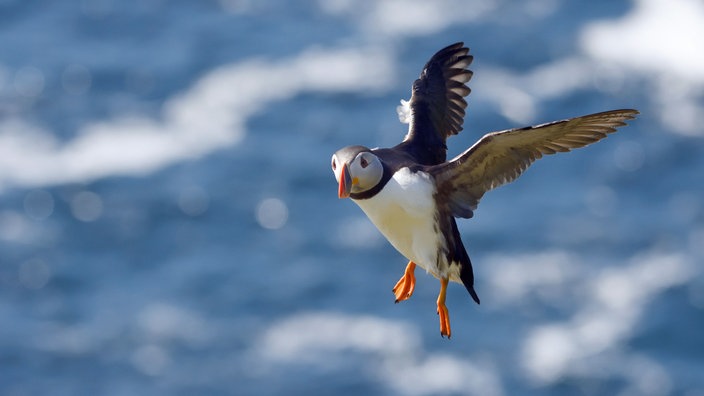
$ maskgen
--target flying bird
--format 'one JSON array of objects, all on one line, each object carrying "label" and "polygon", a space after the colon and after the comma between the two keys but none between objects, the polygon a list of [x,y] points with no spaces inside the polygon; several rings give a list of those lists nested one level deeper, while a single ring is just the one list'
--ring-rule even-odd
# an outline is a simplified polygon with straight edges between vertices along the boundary
[{"label": "flying bird", "polygon": [[446,161],[446,139],[462,130],[467,103],[464,98],[471,92],[466,84],[474,73],[467,69],[474,58],[460,41],[437,52],[427,63],[413,85],[410,101],[401,101],[400,119],[409,123],[408,132],[401,143],[391,148],[369,148],[357,145],[345,147],[334,153],[331,164],[337,182],[339,198],[349,198],[358,205],[393,246],[409,260],[404,273],[393,289],[396,303],[410,298],[415,288],[415,267],[419,266],[440,280],[440,290],[437,301],[441,337],[451,337],[450,318],[445,302],[449,281],[462,283],[474,301],[479,304],[480,300],[474,288],[474,276],[471,261],[461,239],[455,218],[471,218],[480,200],[486,192],[516,179],[536,160],[543,156],[586,146],[602,139],[640,113],[632,109],[614,110],[527,127],[488,133],[468,149],[450,161]]}]

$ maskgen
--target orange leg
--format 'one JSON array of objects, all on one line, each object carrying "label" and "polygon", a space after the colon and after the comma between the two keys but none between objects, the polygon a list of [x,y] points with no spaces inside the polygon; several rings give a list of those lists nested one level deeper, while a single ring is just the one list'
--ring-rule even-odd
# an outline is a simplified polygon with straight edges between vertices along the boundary
[{"label": "orange leg", "polygon": [[405,300],[411,297],[414,291],[415,285],[415,279],[414,272],[416,264],[410,260],[405,270],[404,274],[396,284],[392,290],[395,295],[395,302],[397,303]]},{"label": "orange leg", "polygon": [[439,295],[437,301],[437,311],[439,316],[440,322],[440,332],[442,337],[447,336],[449,340],[451,336],[450,322],[448,309],[445,304],[447,287],[449,279],[445,278],[440,279],[441,285]]}]

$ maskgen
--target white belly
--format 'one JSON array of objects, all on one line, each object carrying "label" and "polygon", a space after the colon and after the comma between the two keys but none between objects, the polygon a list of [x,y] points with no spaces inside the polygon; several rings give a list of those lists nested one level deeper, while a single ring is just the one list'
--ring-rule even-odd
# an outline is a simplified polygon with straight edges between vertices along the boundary
[{"label": "white belly", "polygon": [[372,198],[364,200],[354,200],[380,231],[401,254],[435,276],[446,276],[447,267],[444,256],[438,257],[438,248],[440,243],[444,244],[444,240],[437,229],[435,217],[434,186],[429,176],[423,173],[412,173],[405,167],[396,173],[381,191]]}]

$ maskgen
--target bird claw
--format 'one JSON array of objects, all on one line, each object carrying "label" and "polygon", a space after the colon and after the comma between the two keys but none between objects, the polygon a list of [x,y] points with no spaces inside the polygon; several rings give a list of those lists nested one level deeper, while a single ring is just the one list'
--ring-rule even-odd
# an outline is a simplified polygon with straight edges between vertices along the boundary
[{"label": "bird claw", "polygon": [[451,330],[450,326],[449,313],[447,307],[443,304],[438,306],[438,312],[440,324],[440,333],[443,339],[446,335],[449,340],[451,337]]},{"label": "bird claw", "polygon": [[439,316],[440,326],[440,331],[441,337],[445,337],[446,335],[449,340],[451,337],[451,330],[450,325],[449,312],[445,304],[447,287],[449,280],[447,279],[441,279],[441,287],[439,295],[437,301],[437,312]]},{"label": "bird claw", "polygon": [[396,284],[392,290],[395,295],[395,303],[406,300],[411,297],[414,291],[415,287],[415,279],[414,272],[416,264],[411,261],[408,264],[404,273],[404,274]]}]

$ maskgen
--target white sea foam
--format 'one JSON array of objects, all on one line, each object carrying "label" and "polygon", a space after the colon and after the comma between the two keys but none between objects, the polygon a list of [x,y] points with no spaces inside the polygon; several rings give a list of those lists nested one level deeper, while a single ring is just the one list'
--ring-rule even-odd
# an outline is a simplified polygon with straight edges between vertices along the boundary
[{"label": "white sea foam", "polygon": [[633,9],[621,19],[594,22],[584,29],[580,38],[583,51],[597,62],[621,69],[626,73],[639,75],[654,92],[650,97],[661,121],[672,131],[688,135],[702,135],[704,130],[700,127],[704,122],[704,108],[701,104],[704,99],[704,57],[701,40],[704,35],[704,3],[698,0],[680,0],[663,2],[658,0],[637,0]]},{"label": "white sea foam", "polygon": [[251,60],[213,70],[195,82],[190,89],[169,99],[164,105],[160,114],[154,118],[126,114],[113,119],[99,121],[84,126],[72,141],[58,142],[49,130],[45,130],[27,120],[9,119],[0,123],[0,189],[9,186],[40,186],[74,182],[83,182],[114,175],[144,175],[179,161],[202,156],[216,149],[239,143],[246,133],[245,124],[248,118],[276,102],[307,91],[346,92],[370,92],[387,89],[392,79],[392,58],[385,52],[370,48],[329,50],[310,49],[293,58],[273,61]]},{"label": "white sea foam", "polygon": [[672,132],[688,135],[702,135],[704,120],[704,95],[704,55],[699,38],[704,36],[704,3],[697,0],[676,0],[665,2],[654,0],[637,0],[633,8],[622,17],[611,20],[600,20],[586,24],[582,30],[576,52],[521,72],[507,70],[497,65],[486,65],[472,81],[474,100],[486,100],[495,105],[501,114],[519,125],[535,122],[542,103],[548,100],[560,98],[582,89],[598,89],[609,95],[617,95],[629,80],[652,92],[648,97],[660,121]]},{"label": "white sea foam", "polygon": [[569,253],[562,251],[550,251],[516,256],[512,255],[499,255],[488,257],[485,263],[491,284],[489,291],[492,295],[488,300],[500,306],[504,306],[517,304],[534,294],[549,303],[551,299],[562,299],[566,290],[582,272],[578,262]]},{"label": "white sea foam", "polygon": [[[284,100],[306,91],[355,91],[384,90],[393,82],[393,59],[391,53],[371,46],[357,49],[309,49],[292,58],[277,61],[251,60],[213,70],[195,82],[191,88],[166,101],[160,114],[153,118],[126,114],[82,126],[74,140],[58,142],[49,130],[45,130],[27,120],[7,119],[0,122],[0,189],[7,186],[39,186],[92,180],[113,175],[137,175],[146,174],[178,161],[202,156],[219,148],[238,143],[246,133],[245,126],[248,118],[278,100]],[[696,38],[704,35],[704,6],[696,0],[673,0],[665,6],[655,0],[638,0],[632,10],[620,19],[592,22],[582,30],[580,51],[519,74],[489,66],[472,84],[479,97],[495,103],[506,117],[518,123],[534,122],[542,101],[559,97],[590,86],[609,90],[622,85],[626,78],[639,78],[650,84],[654,92],[651,99],[663,123],[676,133],[701,134],[704,121],[704,109],[699,105],[704,84],[704,58]],[[373,32],[382,46],[388,46],[391,39],[438,31],[457,23],[472,21],[491,13],[493,8],[481,2],[459,7],[451,0],[436,3],[397,1],[380,2],[358,8],[355,2],[339,0],[320,4],[327,13],[342,15],[354,8],[359,30]],[[40,81],[34,77],[23,80]]]},{"label": "white sea foam", "polygon": [[431,34],[447,28],[455,24],[474,21],[485,15],[496,7],[494,2],[457,0],[443,0],[431,2],[420,0],[391,0],[375,2],[362,2],[347,0],[320,0],[319,3],[322,10],[334,15],[345,16],[353,15],[362,34],[373,36],[375,41]]},{"label": "white sea foam", "polygon": [[145,338],[154,341],[158,341],[175,340],[184,342],[190,345],[201,345],[211,340],[213,334],[211,330],[208,326],[207,320],[198,313],[185,308],[165,303],[152,303],[143,307],[139,312],[137,316],[137,323],[140,330],[145,336]]},{"label": "white sea foam", "polygon": [[491,365],[476,359],[460,358],[440,353],[425,352],[417,330],[405,323],[368,316],[360,316],[319,312],[294,315],[271,325],[252,352],[254,361],[267,364],[293,364],[297,366],[307,364],[320,368],[330,369],[331,362],[353,353],[366,354],[373,366],[359,372],[372,376],[398,394],[411,395],[426,395],[444,393],[457,393],[477,395],[504,395],[499,375]]},{"label": "white sea foam", "polygon": [[[525,338],[520,356],[522,366],[529,378],[539,384],[551,384],[570,374],[585,374],[585,370],[596,373],[603,369],[588,363],[604,354],[612,354],[609,362],[624,362],[634,357],[620,350],[623,342],[636,332],[636,327],[648,303],[665,289],[687,282],[695,271],[693,264],[683,255],[645,255],[634,257],[629,265],[607,268],[589,280],[581,293],[578,287],[572,287],[583,303],[578,306],[573,316],[563,322],[546,323],[534,327]],[[612,375],[628,377],[628,367],[614,368]]]},{"label": "white sea foam", "polygon": [[598,21],[590,24],[583,31],[581,39],[584,50],[592,56],[600,60],[619,63],[631,69],[658,73],[675,74],[694,82],[704,83],[704,53],[701,49],[701,39],[704,35],[704,3],[698,0],[678,0],[665,2],[657,0],[636,0],[633,9],[621,19]]},{"label": "white sea foam", "polygon": [[[547,289],[553,289],[552,293],[544,294],[545,299],[567,299],[574,313],[564,321],[539,322],[523,334],[524,327],[515,328],[522,347],[506,360],[516,361],[527,377],[537,386],[550,386],[569,376],[580,378],[618,378],[625,381],[624,389],[634,394],[668,394],[672,389],[672,379],[664,366],[649,356],[623,349],[622,345],[636,333],[639,320],[648,304],[666,289],[686,283],[698,271],[692,262],[684,255],[645,254],[634,256],[627,265],[606,268],[595,274],[563,252],[548,252],[532,255],[492,257],[486,265],[497,270],[489,272],[489,280],[497,291],[494,296],[508,292],[500,306],[513,310],[515,305],[520,305],[528,294],[540,294]],[[427,351],[416,329],[407,323],[370,316],[322,312],[296,314],[272,323],[255,344],[248,359],[259,363],[262,376],[293,364],[298,367],[303,364],[322,370],[335,370],[335,363],[355,354],[370,364],[358,372],[379,382],[398,394],[417,395],[449,393],[496,395],[504,394],[501,372],[515,367],[496,364],[480,356],[459,356]]]}]

